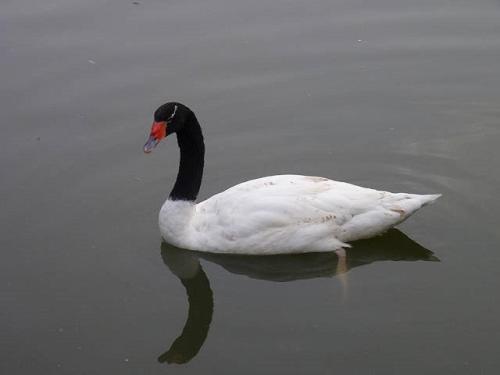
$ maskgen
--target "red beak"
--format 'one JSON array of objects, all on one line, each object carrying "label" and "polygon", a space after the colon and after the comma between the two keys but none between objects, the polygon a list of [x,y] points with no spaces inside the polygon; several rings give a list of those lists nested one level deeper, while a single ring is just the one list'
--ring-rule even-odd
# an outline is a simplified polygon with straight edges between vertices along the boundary
[{"label": "red beak", "polygon": [[167,126],[167,122],[153,122],[151,129],[151,132],[149,137],[143,148],[144,152],[146,153],[150,153],[158,144],[162,139],[166,137]]}]

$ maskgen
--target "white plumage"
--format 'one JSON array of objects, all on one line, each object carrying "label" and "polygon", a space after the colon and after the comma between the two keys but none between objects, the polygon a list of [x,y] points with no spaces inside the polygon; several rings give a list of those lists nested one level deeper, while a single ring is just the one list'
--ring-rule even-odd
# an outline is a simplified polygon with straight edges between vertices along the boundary
[{"label": "white plumage", "polygon": [[183,200],[167,200],[162,207],[159,216],[159,223],[161,234],[166,241],[182,248],[219,253],[254,254],[270,254],[332,251],[349,245],[345,242],[368,238],[382,233],[405,220],[421,207],[434,201],[441,195],[420,195],[379,191],[342,182],[333,181],[325,178],[294,175],[278,175],[256,179],[239,184],[204,201],[197,204]]}]

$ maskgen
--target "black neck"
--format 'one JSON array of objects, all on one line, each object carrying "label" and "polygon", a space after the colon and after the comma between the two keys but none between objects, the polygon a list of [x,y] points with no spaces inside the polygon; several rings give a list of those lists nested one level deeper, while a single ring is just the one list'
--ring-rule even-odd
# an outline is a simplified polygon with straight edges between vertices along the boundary
[{"label": "black neck", "polygon": [[182,129],[177,132],[177,138],[180,149],[180,163],[177,178],[174,187],[169,196],[171,200],[182,200],[195,201],[200,189],[202,179],[204,163],[204,141],[200,125],[193,112],[190,112]]}]

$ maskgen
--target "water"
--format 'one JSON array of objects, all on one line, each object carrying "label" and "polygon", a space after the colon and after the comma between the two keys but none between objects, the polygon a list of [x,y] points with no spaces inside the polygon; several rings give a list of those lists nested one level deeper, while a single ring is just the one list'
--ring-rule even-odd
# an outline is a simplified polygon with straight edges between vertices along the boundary
[{"label": "water", "polygon": [[[328,373],[413,374],[492,374],[497,372],[500,325],[498,230],[500,145],[500,5],[499,1],[389,0],[237,2],[224,0],[146,1],[15,0],[0,4],[1,87],[0,116],[1,224],[1,372],[7,374],[161,374],[324,374]],[[175,139],[168,139],[149,157],[141,153],[155,107],[168,100],[179,100],[194,109],[205,130],[207,157],[201,200],[246,179],[285,172],[318,175],[381,189],[419,193],[444,193],[443,197],[382,238],[357,244],[342,264],[333,254],[262,258],[203,256],[161,245],[156,214],[177,173],[178,154]]]}]

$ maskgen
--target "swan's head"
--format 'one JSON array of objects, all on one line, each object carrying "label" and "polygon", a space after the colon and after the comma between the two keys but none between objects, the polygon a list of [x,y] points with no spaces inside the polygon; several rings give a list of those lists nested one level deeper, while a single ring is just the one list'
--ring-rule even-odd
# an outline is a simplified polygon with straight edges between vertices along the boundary
[{"label": "swan's head", "polygon": [[145,153],[149,153],[158,145],[161,140],[171,134],[179,131],[183,126],[190,111],[187,107],[179,103],[173,102],[165,103],[157,109],[154,114],[154,120],[149,137],[143,149]]}]

